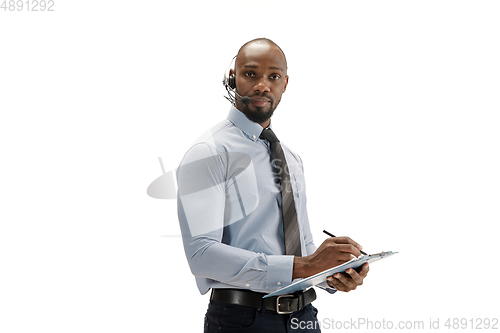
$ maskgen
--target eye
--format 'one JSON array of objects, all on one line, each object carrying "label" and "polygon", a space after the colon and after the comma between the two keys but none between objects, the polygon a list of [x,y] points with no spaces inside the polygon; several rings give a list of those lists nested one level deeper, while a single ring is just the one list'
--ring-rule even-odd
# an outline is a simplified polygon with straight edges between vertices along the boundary
[{"label": "eye", "polygon": [[273,80],[277,80],[281,78],[281,75],[277,74],[272,74],[271,76],[270,74],[270,79]]},{"label": "eye", "polygon": [[246,76],[250,78],[254,78],[255,76],[256,75],[252,72],[246,72],[245,75]]}]

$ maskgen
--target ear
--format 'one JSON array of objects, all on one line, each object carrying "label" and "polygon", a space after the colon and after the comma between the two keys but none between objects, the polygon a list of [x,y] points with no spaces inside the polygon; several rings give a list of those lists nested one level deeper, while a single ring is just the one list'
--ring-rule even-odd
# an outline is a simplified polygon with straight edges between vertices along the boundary
[{"label": "ear", "polygon": [[286,79],[284,88],[283,92],[283,94],[286,90],[288,83],[289,76],[287,75],[286,74],[285,81]]},{"label": "ear", "polygon": [[229,74],[230,77],[232,74],[235,74],[235,70],[234,69],[230,69]]}]

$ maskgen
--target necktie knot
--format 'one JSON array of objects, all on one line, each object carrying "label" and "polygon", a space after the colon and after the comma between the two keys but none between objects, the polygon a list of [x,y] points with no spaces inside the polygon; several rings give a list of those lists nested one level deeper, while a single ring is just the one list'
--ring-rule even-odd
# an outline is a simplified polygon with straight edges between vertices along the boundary
[{"label": "necktie knot", "polygon": [[274,133],[270,128],[263,130],[260,136],[261,139],[265,139],[270,142],[280,142]]}]

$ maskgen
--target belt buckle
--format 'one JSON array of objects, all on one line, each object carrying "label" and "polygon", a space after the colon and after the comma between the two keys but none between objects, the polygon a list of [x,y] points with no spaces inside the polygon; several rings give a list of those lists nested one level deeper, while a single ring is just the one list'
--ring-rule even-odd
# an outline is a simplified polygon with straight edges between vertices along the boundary
[{"label": "belt buckle", "polygon": [[283,298],[295,298],[295,296],[291,294],[286,294],[288,295],[283,295],[277,296],[276,303],[276,310],[278,314],[289,314],[295,312],[293,311],[280,311],[280,299]]}]

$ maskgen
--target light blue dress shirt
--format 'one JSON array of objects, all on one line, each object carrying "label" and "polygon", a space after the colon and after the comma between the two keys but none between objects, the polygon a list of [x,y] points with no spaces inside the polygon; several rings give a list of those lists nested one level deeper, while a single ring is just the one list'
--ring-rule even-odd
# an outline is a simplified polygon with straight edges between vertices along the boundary
[{"label": "light blue dress shirt", "polygon": [[[272,166],[268,141],[259,138],[263,128],[257,123],[250,121],[243,113],[232,107],[227,118],[200,137],[185,155],[177,171],[178,199],[178,216],[182,233],[185,253],[200,292],[204,294],[212,288],[237,288],[269,293],[286,286],[292,283],[293,255],[285,255],[281,208],[281,198],[279,186]],[[306,195],[302,161],[299,156],[282,144],[289,169],[299,226],[303,256],[310,255],[316,250],[310,230],[306,206]],[[334,293],[333,289],[324,284],[325,289]]]}]

